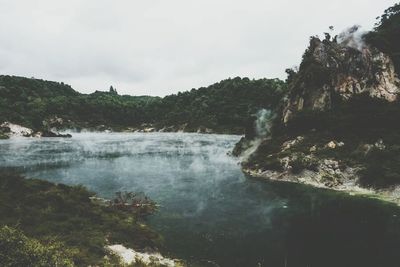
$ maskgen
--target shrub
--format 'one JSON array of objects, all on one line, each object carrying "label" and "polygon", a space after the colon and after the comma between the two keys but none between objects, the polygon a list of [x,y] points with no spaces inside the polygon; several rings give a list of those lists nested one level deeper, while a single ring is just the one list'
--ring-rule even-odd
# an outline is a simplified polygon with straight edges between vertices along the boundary
[{"label": "shrub", "polygon": [[359,171],[360,179],[360,184],[363,186],[378,188],[389,187],[400,183],[400,147],[392,147],[384,150],[374,149],[367,154],[365,160],[365,168]]},{"label": "shrub", "polygon": [[308,170],[317,171],[318,169],[318,162],[312,158],[310,157],[306,157],[302,154],[296,156],[293,161],[290,162],[291,168],[292,166],[291,172],[295,174],[299,174],[300,173],[304,170]]},{"label": "shrub", "polygon": [[[106,252],[104,248],[108,243],[118,243],[132,248],[157,247],[161,243],[158,235],[138,221],[141,217],[130,212],[121,210],[105,205],[101,205],[88,198],[94,195],[81,186],[56,185],[49,182],[33,179],[26,179],[16,174],[4,172],[0,172],[0,220],[0,227],[6,225],[15,225],[29,237],[35,238],[44,244],[48,244],[49,240],[57,240],[64,243],[67,247],[77,251],[73,256],[74,264],[81,266],[98,266],[103,259]],[[33,266],[31,265],[19,265],[23,266]]]},{"label": "shrub", "polygon": [[53,242],[48,244],[43,244],[37,240],[26,237],[21,231],[5,226],[0,229],[0,262],[2,267],[10,267],[31,266],[40,267],[57,266],[64,267],[74,266],[72,258],[73,251],[66,249],[62,243]]}]

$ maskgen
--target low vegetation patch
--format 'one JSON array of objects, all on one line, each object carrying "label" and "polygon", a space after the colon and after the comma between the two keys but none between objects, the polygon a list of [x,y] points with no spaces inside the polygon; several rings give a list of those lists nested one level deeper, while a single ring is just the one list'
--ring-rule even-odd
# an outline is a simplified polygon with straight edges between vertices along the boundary
[{"label": "low vegetation patch", "polygon": [[[55,260],[46,256],[53,250],[65,256],[59,258],[67,263],[71,262],[77,266],[104,265],[105,246],[112,244],[121,244],[134,249],[152,248],[154,249],[160,245],[160,236],[148,228],[143,222],[143,214],[148,214],[149,210],[148,206],[143,210],[139,204],[146,204],[142,202],[138,203],[129,202],[136,207],[120,208],[105,201],[93,201],[94,194],[90,192],[81,186],[68,186],[61,184],[56,185],[49,182],[33,179],[25,179],[17,174],[0,172],[0,224],[2,236],[0,243],[2,247],[0,252],[6,251],[19,244],[16,240],[22,240],[21,249],[13,254],[0,254],[0,261],[4,260],[7,255],[16,255],[20,253],[26,253],[19,259],[24,260],[32,254],[46,261]],[[40,266],[21,263],[9,266]],[[51,264],[47,266],[57,266]]]},{"label": "low vegetation patch", "polygon": [[73,255],[77,253],[77,251],[65,248],[64,244],[56,242],[47,242],[44,244],[36,239],[26,237],[21,231],[6,226],[0,227],[0,258],[1,266],[9,267],[14,266],[31,266],[40,267],[57,266],[70,267],[74,266],[73,259],[72,261]]}]

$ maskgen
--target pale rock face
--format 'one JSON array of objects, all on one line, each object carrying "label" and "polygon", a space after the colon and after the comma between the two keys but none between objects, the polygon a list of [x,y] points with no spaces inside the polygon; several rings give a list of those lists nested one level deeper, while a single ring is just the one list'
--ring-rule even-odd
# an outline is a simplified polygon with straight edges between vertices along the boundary
[{"label": "pale rock face", "polygon": [[390,58],[386,55],[378,51],[375,56],[372,57],[371,54],[366,47],[365,57],[369,56],[373,58],[367,64],[375,65],[381,69],[375,73],[374,78],[376,82],[372,85],[368,85],[370,77],[365,77],[360,79],[354,76],[340,77],[340,79],[336,91],[340,93],[343,97],[348,99],[354,94],[362,93],[367,92],[373,97],[381,98],[391,102],[397,100],[399,92],[399,88],[400,82],[395,72],[394,66]]},{"label": "pale rock face", "polygon": [[304,140],[304,137],[303,136],[299,136],[295,138],[295,139],[287,141],[282,144],[282,151],[285,151],[291,148]]},{"label": "pale rock face", "polygon": [[178,266],[174,260],[163,257],[160,253],[146,253],[138,252],[132,249],[130,249],[118,244],[119,245],[111,245],[106,247],[110,252],[115,254],[119,256],[124,264],[128,264],[143,263],[150,266],[162,266],[173,267]]},{"label": "pale rock face", "polygon": [[334,141],[330,141],[332,142],[329,142],[326,146],[331,149],[335,149],[337,145],[336,144]]},{"label": "pale rock face", "polygon": [[10,135],[14,137],[30,136],[33,134],[33,130],[29,128],[25,127],[15,124],[9,122],[5,122],[0,125],[2,127],[8,127],[10,130]]},{"label": "pale rock face", "polygon": [[[283,120],[285,124],[291,119],[296,112],[306,109],[315,110],[325,110],[332,107],[332,97],[334,94],[338,95],[343,99],[348,99],[357,94],[367,93],[372,97],[384,99],[390,102],[397,100],[400,93],[400,81],[396,74],[393,62],[389,56],[365,45],[359,50],[353,48],[327,39],[323,41],[317,38],[312,38],[308,49],[305,56],[308,59],[305,65],[300,67],[296,80],[290,84],[290,93],[285,105],[283,113]],[[310,70],[308,66],[313,66],[316,68]]]}]

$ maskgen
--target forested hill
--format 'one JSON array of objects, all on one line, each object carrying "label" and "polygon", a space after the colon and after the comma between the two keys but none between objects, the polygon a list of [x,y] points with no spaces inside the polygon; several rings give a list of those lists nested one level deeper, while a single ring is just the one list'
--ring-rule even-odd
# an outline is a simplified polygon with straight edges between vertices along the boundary
[{"label": "forested hill", "polygon": [[67,128],[82,128],[123,130],[128,128],[139,129],[146,127],[153,128],[157,130],[174,131],[180,130],[187,131],[206,131],[222,133],[242,133],[255,113],[262,108],[269,109],[275,109],[286,91],[286,83],[277,79],[267,79],[251,80],[247,78],[238,78],[224,80],[211,86],[178,93],[162,98],[158,97],[119,95],[113,87],[109,92],[103,92],[97,91],[91,94],[82,94],[76,91],[67,84],[30,78],[11,76],[0,76],[0,122],[7,121],[36,129],[42,129],[46,127]]}]

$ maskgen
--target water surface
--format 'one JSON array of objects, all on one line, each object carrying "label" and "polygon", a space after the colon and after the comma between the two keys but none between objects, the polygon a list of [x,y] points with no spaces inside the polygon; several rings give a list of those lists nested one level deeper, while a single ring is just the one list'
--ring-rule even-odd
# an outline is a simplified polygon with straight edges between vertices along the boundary
[{"label": "water surface", "polygon": [[81,133],[74,135],[72,139],[61,139],[57,138],[0,140],[0,167],[16,169],[28,176],[71,185],[82,184],[100,196],[110,198],[118,191],[142,191],[160,204],[160,211],[149,219],[150,225],[165,237],[165,253],[190,261],[191,266],[278,266],[295,267],[353,266],[400,267],[400,213],[397,207],[370,199],[350,197],[346,195],[292,184],[274,183],[252,179],[243,175],[236,159],[227,155],[240,136],[188,134],[179,133],[127,134]]}]

